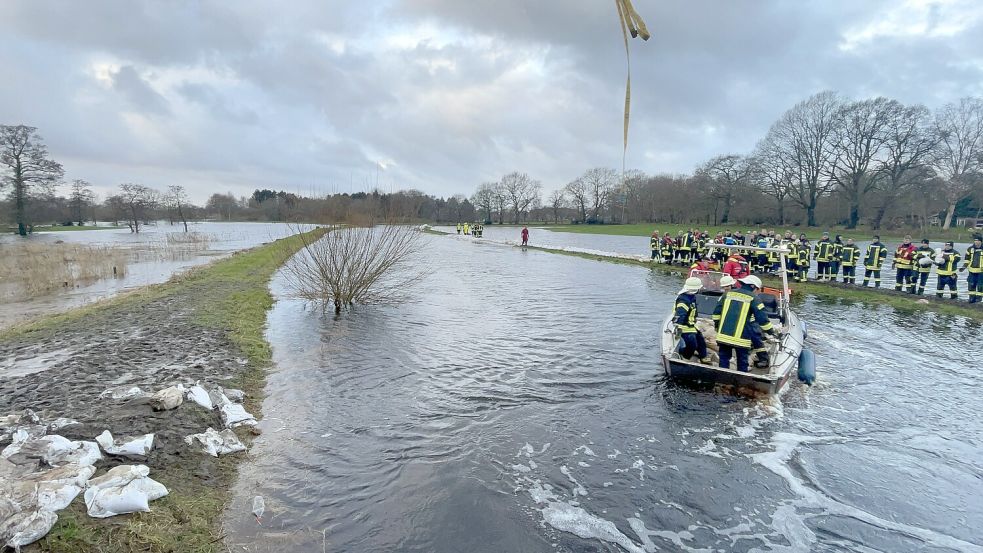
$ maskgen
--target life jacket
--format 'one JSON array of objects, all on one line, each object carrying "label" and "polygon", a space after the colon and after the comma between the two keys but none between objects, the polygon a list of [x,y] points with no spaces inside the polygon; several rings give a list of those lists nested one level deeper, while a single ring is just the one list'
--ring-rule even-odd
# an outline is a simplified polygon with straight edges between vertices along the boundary
[{"label": "life jacket", "polygon": [[902,269],[912,269],[914,262],[915,245],[911,244],[906,245],[901,243],[896,249],[894,256],[894,262],[897,268]]},{"label": "life jacket", "polygon": [[860,253],[859,249],[856,245],[848,244],[842,246],[841,257],[842,263],[844,267],[851,267],[855,266]]},{"label": "life jacket", "polygon": [[937,272],[938,276],[950,276],[955,275],[957,266],[961,258],[960,254],[954,250],[948,251],[943,250],[942,254],[943,260],[942,264],[939,265]]},{"label": "life jacket", "polygon": [[675,316],[674,321],[678,329],[683,333],[693,333],[697,332],[696,323],[698,312],[695,295],[683,293],[677,297],[675,307]]},{"label": "life jacket", "polygon": [[838,260],[842,257],[843,247],[844,249],[844,244],[837,242],[833,242],[833,262]]},{"label": "life jacket", "polygon": [[650,249],[654,251],[659,249],[659,245],[660,241],[659,237],[655,235],[653,235],[650,239]]},{"label": "life jacket", "polygon": [[913,259],[914,265],[918,272],[925,273],[929,273],[931,270],[932,264],[921,266],[920,260],[924,258],[932,259],[935,254],[933,249],[929,246],[924,245],[915,250]]},{"label": "life jacket", "polygon": [[800,266],[809,266],[811,248],[808,242],[805,242],[801,242],[797,250],[798,262]]},{"label": "life jacket", "polygon": [[881,243],[877,242],[878,243],[873,243],[868,246],[864,260],[865,268],[871,270],[880,270],[883,262],[886,257],[886,248]]},{"label": "life jacket", "polygon": [[720,300],[714,312],[713,317],[717,332],[717,342],[737,347],[750,349],[752,345],[751,337],[763,330],[767,331],[773,327],[765,309],[763,302],[755,298],[750,287],[742,287],[728,291]]},{"label": "life jacket", "polygon": [[828,240],[820,240],[815,247],[815,259],[819,262],[829,263],[833,258],[833,243]]},{"label": "life jacket", "polygon": [[971,246],[967,249],[964,267],[968,268],[969,272],[974,274],[983,272],[983,248],[976,248],[975,246]]},{"label": "life jacket", "polygon": [[661,252],[664,257],[672,257],[674,248],[674,242],[671,237],[667,236],[663,238]]},{"label": "life jacket", "polygon": [[680,242],[679,249],[687,251],[691,250],[693,242],[693,236],[688,233],[682,236]]}]

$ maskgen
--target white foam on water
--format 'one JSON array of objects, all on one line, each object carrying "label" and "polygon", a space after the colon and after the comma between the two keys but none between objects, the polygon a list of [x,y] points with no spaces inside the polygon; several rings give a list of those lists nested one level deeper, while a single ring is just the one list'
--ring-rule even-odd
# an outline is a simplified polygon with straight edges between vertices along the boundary
[{"label": "white foam on water", "polygon": [[[774,546],[768,551],[805,551],[816,539],[815,534],[805,525],[805,520],[811,517],[832,515],[848,517],[882,529],[919,539],[927,544],[963,552],[974,552],[983,553],[983,546],[965,541],[936,531],[884,519],[861,509],[838,501],[809,486],[794,474],[789,463],[796,450],[803,444],[841,442],[841,439],[805,436],[782,432],[774,435],[771,441],[774,450],[749,455],[753,462],[761,465],[784,479],[798,499],[779,507],[772,516],[772,528],[783,536],[791,543],[793,548],[780,548],[786,546]],[[799,512],[799,508],[812,510],[819,509],[822,513],[804,514]]]},{"label": "white foam on water", "polygon": [[521,464],[513,464],[512,469],[520,473],[529,473],[532,469],[529,467],[525,465]]},{"label": "white foam on water", "polygon": [[592,457],[596,456],[594,452],[591,448],[586,445],[582,445],[577,448],[574,451],[575,454],[582,451],[586,456]]},{"label": "white foam on water", "polygon": [[582,508],[559,502],[551,502],[541,511],[545,522],[555,529],[573,534],[585,539],[598,539],[610,543],[616,544],[630,553],[645,553],[646,549],[638,545],[619,530],[613,522],[593,515]]},{"label": "white foam on water", "polygon": [[607,455],[607,458],[612,459],[616,459],[622,453],[619,449],[614,449],[614,453],[610,454]]},{"label": "white foam on water", "polygon": [[578,461],[578,466],[585,468],[587,468],[591,466],[590,464],[582,461]]},{"label": "white foam on water", "polygon": [[652,541],[651,537],[657,537],[665,539],[673,543],[679,550],[691,553],[711,553],[715,550],[704,548],[694,548],[684,543],[684,541],[691,541],[694,537],[692,533],[688,531],[675,532],[664,530],[650,530],[646,528],[643,522],[638,518],[627,518],[630,526],[641,542],[645,551],[658,551],[660,548]]},{"label": "white foam on water", "polygon": [[644,481],[644,477],[645,463],[641,459],[637,459],[630,468],[639,470],[639,479]]},{"label": "white foam on water", "polygon": [[572,492],[574,499],[579,495],[583,496],[587,496],[587,492],[586,488],[579,483],[572,475],[570,471],[567,466],[564,465],[560,467],[560,472],[566,476],[571,482],[574,486]]},{"label": "white foam on water", "polygon": [[725,457],[720,453],[715,451],[717,447],[715,443],[712,439],[708,439],[702,447],[695,449],[695,452],[706,456],[710,456],[722,459]]}]

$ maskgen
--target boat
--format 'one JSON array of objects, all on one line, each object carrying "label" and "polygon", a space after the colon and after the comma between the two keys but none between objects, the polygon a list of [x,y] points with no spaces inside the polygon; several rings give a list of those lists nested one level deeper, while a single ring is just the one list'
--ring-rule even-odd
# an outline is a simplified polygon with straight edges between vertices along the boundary
[{"label": "boat", "polygon": [[[779,331],[778,338],[766,338],[765,344],[770,356],[770,364],[766,367],[755,367],[752,362],[748,372],[719,367],[716,352],[711,351],[712,364],[703,364],[694,356],[691,360],[683,358],[679,353],[680,334],[674,322],[675,305],[664,323],[661,342],[663,364],[667,375],[673,380],[730,389],[741,395],[772,396],[781,394],[795,374],[799,380],[811,385],[815,379],[815,355],[804,346],[807,335],[805,324],[790,307],[790,291],[786,271],[786,260],[789,250],[783,247],[769,248],[713,244],[713,248],[735,250],[746,254],[779,253],[781,289],[766,288],[759,293],[771,320]],[[703,329],[708,342],[713,343],[715,331],[711,316],[723,293],[719,283],[723,273],[712,271],[694,271],[692,275],[700,278],[704,287],[696,294],[698,310],[697,326]],[[730,366],[735,366],[733,359]]]}]

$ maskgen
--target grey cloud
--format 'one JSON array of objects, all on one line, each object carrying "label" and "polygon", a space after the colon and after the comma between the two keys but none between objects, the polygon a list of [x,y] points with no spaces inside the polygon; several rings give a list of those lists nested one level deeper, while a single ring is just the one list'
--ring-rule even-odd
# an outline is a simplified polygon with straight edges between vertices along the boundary
[{"label": "grey cloud", "polygon": [[113,88],[122,95],[133,109],[160,115],[167,115],[170,111],[167,100],[150,86],[137,72],[133,66],[125,64],[112,74]]}]

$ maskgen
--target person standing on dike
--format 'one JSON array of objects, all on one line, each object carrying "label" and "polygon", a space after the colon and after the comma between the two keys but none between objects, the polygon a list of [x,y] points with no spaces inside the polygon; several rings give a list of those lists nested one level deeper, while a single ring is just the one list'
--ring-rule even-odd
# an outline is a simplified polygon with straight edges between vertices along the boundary
[{"label": "person standing on dike", "polygon": [[523,227],[522,231],[521,232],[522,246],[524,247],[528,245],[529,235],[529,231],[527,227]]}]

